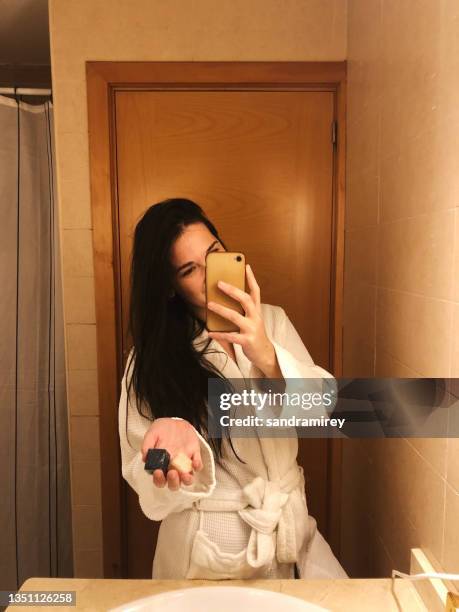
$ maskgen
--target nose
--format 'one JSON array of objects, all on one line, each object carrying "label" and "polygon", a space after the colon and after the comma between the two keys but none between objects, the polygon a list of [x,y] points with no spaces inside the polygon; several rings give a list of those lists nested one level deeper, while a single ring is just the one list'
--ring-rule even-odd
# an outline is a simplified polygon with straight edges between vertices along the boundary
[{"label": "nose", "polygon": [[203,261],[201,261],[198,265],[200,270],[205,273],[206,268],[206,264],[205,260]]},{"label": "nose", "polygon": [[205,258],[199,265],[200,274],[201,278],[203,292],[205,292],[205,288],[206,270],[206,265]]},{"label": "nose", "polygon": [[205,257],[201,257],[200,261],[198,264],[199,267],[202,272],[205,273],[206,267],[206,257],[204,256]]}]

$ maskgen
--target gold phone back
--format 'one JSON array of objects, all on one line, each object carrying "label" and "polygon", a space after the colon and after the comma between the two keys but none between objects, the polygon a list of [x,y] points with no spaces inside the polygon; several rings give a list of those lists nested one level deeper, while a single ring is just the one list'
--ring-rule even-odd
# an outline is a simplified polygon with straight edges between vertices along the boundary
[{"label": "gold phone back", "polygon": [[[245,291],[245,255],[239,252],[213,252],[207,254],[206,261],[206,303],[212,301],[232,309],[244,315],[244,310],[239,301],[233,299],[218,288],[217,283],[219,279]],[[206,308],[206,326],[209,331],[239,331],[239,327],[227,319]]]}]

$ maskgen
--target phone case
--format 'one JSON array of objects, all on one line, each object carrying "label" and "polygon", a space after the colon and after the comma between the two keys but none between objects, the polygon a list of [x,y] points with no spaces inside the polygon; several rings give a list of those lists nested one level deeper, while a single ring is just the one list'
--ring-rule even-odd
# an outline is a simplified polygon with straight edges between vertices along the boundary
[{"label": "phone case", "polygon": [[[245,291],[245,257],[243,253],[237,252],[212,252],[207,254],[206,261],[206,303],[212,301],[232,309],[243,315],[245,314],[244,310],[239,301],[235,300],[218,288],[217,283],[219,279]],[[227,319],[206,308],[206,326],[209,331],[220,331],[224,332],[235,331],[239,331],[239,327]]]}]

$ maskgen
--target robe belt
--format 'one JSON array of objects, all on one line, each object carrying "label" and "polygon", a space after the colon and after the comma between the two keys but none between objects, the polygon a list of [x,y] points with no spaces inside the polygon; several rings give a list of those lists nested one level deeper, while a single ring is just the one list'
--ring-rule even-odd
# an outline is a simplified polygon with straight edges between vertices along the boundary
[{"label": "robe belt", "polygon": [[302,482],[303,470],[302,466],[295,465],[279,480],[266,480],[259,476],[246,485],[241,489],[216,489],[210,497],[200,499],[195,502],[195,507],[200,510],[209,511],[237,511],[239,515],[252,529],[249,539],[247,551],[247,562],[253,567],[259,567],[269,564],[272,560],[275,553],[279,563],[291,563],[297,561],[297,547],[295,525],[295,517],[288,501],[291,492]]}]

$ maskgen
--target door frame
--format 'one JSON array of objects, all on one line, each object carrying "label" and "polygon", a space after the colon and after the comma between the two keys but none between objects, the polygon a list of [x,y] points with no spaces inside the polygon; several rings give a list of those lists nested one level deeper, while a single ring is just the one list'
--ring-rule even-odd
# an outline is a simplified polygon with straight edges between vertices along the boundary
[{"label": "door frame", "polygon": [[[123,498],[117,410],[123,367],[121,320],[121,305],[118,202],[116,171],[115,125],[115,93],[122,90],[203,91],[329,91],[334,93],[334,118],[337,124],[333,174],[332,255],[330,346],[331,371],[337,377],[342,375],[342,336],[344,260],[346,66],[344,62],[86,62],[91,198],[94,260],[100,436],[102,501],[103,551],[104,577],[111,578],[125,575],[125,528],[123,522]],[[328,531],[326,537],[335,554],[340,554],[340,512],[335,511],[341,507],[341,464],[342,444],[340,439],[328,439]]]}]

